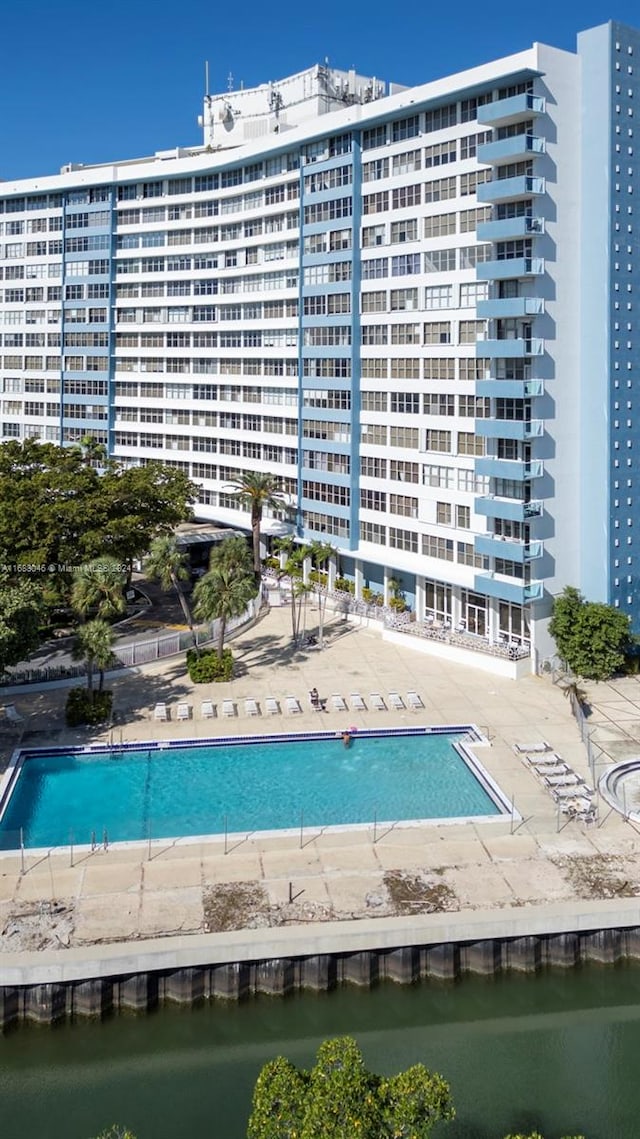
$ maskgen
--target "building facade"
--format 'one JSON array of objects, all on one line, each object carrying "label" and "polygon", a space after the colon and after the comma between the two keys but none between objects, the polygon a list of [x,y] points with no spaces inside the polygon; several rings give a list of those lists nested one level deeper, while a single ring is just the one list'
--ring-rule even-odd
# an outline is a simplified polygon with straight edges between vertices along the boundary
[{"label": "building facade", "polygon": [[[640,618],[632,529],[640,523],[634,490],[640,422],[633,414],[635,275],[633,113],[640,34],[610,23],[580,35],[576,54],[543,45],[424,86],[404,88],[323,66],[259,88],[205,97],[202,147],[106,166],[66,166],[60,175],[0,185],[0,440],[34,438],[70,445],[91,434],[123,462],[163,461],[183,469],[199,487],[198,519],[249,527],[228,485],[243,471],[269,471],[281,477],[300,539],[330,541],[357,596],[399,587],[418,618],[459,630],[485,644],[517,646],[538,666],[552,651],[546,628],[553,596],[569,583]],[[289,524],[274,517],[265,529],[282,534]]]}]

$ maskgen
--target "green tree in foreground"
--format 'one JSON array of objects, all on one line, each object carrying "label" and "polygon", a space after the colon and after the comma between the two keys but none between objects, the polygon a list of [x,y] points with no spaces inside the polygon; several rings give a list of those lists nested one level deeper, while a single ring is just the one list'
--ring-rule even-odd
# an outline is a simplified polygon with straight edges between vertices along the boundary
[{"label": "green tree in foreground", "polygon": [[242,505],[250,510],[253,548],[253,566],[255,574],[259,576],[261,571],[260,548],[262,516],[265,509],[282,509],[285,504],[285,496],[280,487],[280,481],[274,474],[251,471],[243,474],[226,489],[237,497]]},{"label": "green tree in foreground", "polygon": [[107,620],[122,614],[127,610],[123,591],[125,582],[125,574],[118,562],[109,556],[86,564],[78,568],[74,575],[71,597],[72,606],[84,619],[93,610],[99,619]]},{"label": "green tree in foreground", "polygon": [[605,680],[621,669],[630,646],[630,620],[628,616],[611,606],[596,602],[588,602],[575,587],[566,587],[562,594],[554,600],[553,613],[549,626],[549,630],[555,641],[560,656],[575,674],[587,679]]},{"label": "green tree in foreground", "polygon": [[236,536],[225,539],[212,549],[209,572],[196,584],[193,595],[195,615],[202,621],[219,621],[217,644],[218,657],[222,662],[226,629],[229,620],[242,614],[255,595],[256,587],[250,551],[244,539]]},{"label": "green tree in foreground", "polygon": [[93,686],[93,671],[96,667],[99,672],[99,692],[103,691],[104,675],[105,669],[109,666],[113,653],[114,632],[107,622],[98,618],[80,626],[73,651],[73,659],[86,661],[87,669],[87,688],[91,693]]},{"label": "green tree in foreground", "polygon": [[39,641],[39,631],[44,609],[42,590],[32,582],[22,581],[15,585],[0,585],[0,675],[9,667],[27,658],[29,654],[37,648]]},{"label": "green tree in foreground", "polygon": [[152,542],[148,557],[144,564],[145,572],[151,580],[158,580],[163,589],[167,590],[172,587],[176,592],[184,616],[193,637],[195,647],[197,648],[197,639],[195,634],[192,615],[181,583],[188,581],[190,577],[187,555],[180,550],[176,538],[172,535],[160,535]]},{"label": "green tree in foreground", "polygon": [[453,1119],[455,1114],[448,1085],[440,1076],[430,1073],[420,1064],[395,1077],[383,1078],[367,1070],[356,1042],[350,1036],[324,1041],[318,1052],[316,1062],[311,1072],[300,1071],[281,1058],[271,1062],[262,1069],[255,1087],[252,1110],[248,1130],[248,1139],[355,1139],[428,1139],[436,1122]]}]

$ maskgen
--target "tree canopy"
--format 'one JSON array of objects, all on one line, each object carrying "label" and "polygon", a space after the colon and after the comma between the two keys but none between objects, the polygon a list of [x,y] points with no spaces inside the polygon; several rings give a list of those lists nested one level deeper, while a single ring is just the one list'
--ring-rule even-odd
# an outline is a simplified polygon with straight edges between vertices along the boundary
[{"label": "tree canopy", "polygon": [[264,509],[282,509],[287,498],[281,488],[281,480],[273,474],[250,471],[243,474],[227,488],[233,494],[237,496],[241,504],[250,511],[252,532],[254,572],[259,575],[261,570],[260,549],[261,526]]},{"label": "tree canopy", "polygon": [[562,594],[554,599],[553,613],[548,630],[555,640],[559,655],[576,674],[587,679],[606,680],[622,668],[627,653],[631,645],[630,620],[626,614],[604,603],[587,601],[575,587],[566,587]]},{"label": "tree canopy", "polygon": [[431,1073],[419,1064],[394,1077],[384,1078],[368,1071],[357,1043],[350,1036],[326,1040],[318,1051],[316,1062],[310,1072],[300,1071],[283,1058],[276,1059],[263,1067],[256,1083],[247,1139],[354,1139],[428,1139],[436,1122],[452,1119],[455,1114],[448,1085],[440,1076]]},{"label": "tree canopy", "polygon": [[44,602],[42,594],[34,582],[23,580],[14,585],[0,584],[0,676],[9,667],[23,660],[38,647],[39,640],[39,632],[44,610]]},{"label": "tree canopy", "polygon": [[29,439],[22,442],[13,440],[0,445],[0,564],[5,564],[11,582],[27,572],[32,579],[46,579],[50,586],[54,581],[63,595],[66,591],[74,568],[105,555],[129,566],[146,553],[155,535],[172,530],[177,524],[191,516],[190,503],[196,499],[196,489],[182,471],[153,462],[143,467],[128,467],[114,460],[106,460],[103,469],[91,464],[82,448],[62,447]]}]

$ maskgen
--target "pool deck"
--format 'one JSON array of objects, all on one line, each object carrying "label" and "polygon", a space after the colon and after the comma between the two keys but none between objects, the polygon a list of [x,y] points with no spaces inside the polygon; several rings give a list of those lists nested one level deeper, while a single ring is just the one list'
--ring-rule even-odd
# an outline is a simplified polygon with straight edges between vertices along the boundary
[{"label": "pool deck", "polygon": [[[243,889],[248,900],[241,927],[303,927],[359,919],[394,922],[401,913],[391,880],[401,878],[417,889],[415,908],[421,923],[442,923],[444,912],[502,921],[526,907],[567,906],[640,894],[640,833],[602,804],[598,826],[566,821],[538,780],[514,754],[513,744],[545,740],[591,784],[586,755],[567,700],[549,678],[528,677],[516,683],[420,654],[407,646],[384,643],[378,631],[356,627],[331,614],[325,650],[291,648],[289,611],[274,609],[232,643],[240,675],[231,683],[193,688],[178,661],[165,662],[113,681],[117,718],[113,742],[197,738],[205,736],[361,727],[476,723],[492,744],[477,749],[479,759],[523,817],[482,822],[321,832],[313,828],[288,836],[244,835],[228,840],[226,853],[223,839],[164,841],[94,850],[66,848],[50,854],[0,854],[0,951],[5,968],[17,966],[26,953],[192,935],[215,937],[210,901],[228,886],[230,898]],[[594,736],[604,764],[640,752],[640,681],[630,677],[613,684],[589,686]],[[66,730],[62,716],[66,689],[50,689],[12,698],[25,720],[22,747],[108,742],[109,734]],[[360,692],[368,709],[358,713],[316,712],[309,707],[308,691],[316,686],[321,698]],[[424,711],[371,711],[369,693],[403,695],[415,689],[424,700]],[[265,716],[265,698],[295,696],[303,709],[300,715]],[[202,719],[201,700],[235,700],[239,716]],[[155,723],[152,710],[158,701],[168,704],[171,721]],[[3,734],[0,744],[5,764],[19,736]],[[178,702],[190,704],[193,716],[185,723],[175,720]],[[263,714],[251,717],[243,712],[245,697],[255,698]]]}]

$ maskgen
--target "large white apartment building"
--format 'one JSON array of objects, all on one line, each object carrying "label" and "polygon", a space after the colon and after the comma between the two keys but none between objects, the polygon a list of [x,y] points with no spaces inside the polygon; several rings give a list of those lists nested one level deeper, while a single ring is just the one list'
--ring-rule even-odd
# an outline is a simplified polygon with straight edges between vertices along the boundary
[{"label": "large white apartment building", "polygon": [[[60,175],[0,184],[0,439],[37,438],[70,445],[90,434],[124,462],[162,460],[183,469],[200,487],[197,518],[248,527],[228,484],[245,470],[270,471],[282,477],[300,539],[323,539],[338,548],[340,573],[353,581],[357,597],[365,587],[388,595],[390,579],[398,581],[417,619],[460,629],[467,651],[518,651],[538,664],[551,650],[545,630],[552,596],[569,583],[640,616],[633,528],[640,520],[635,484],[639,435],[633,405],[637,344],[635,306],[637,230],[632,214],[637,171],[633,139],[640,34],[616,23],[580,34],[576,54],[542,45],[420,87],[405,88],[319,66],[277,83],[205,98],[202,147],[107,165],[65,167]],[[266,532],[283,533],[289,524],[274,517]]]}]

